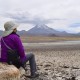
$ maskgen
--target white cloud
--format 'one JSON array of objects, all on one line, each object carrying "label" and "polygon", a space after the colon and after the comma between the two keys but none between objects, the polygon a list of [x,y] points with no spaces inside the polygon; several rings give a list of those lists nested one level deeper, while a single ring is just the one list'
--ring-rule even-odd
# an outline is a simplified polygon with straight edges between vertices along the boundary
[{"label": "white cloud", "polygon": [[[75,25],[75,27],[70,27],[71,23],[73,25],[76,23],[80,23],[80,0],[66,0],[68,1],[64,0],[0,0],[0,29],[4,29],[1,27],[3,24],[3,23],[9,20],[15,20],[21,23],[21,26],[26,26],[23,28],[27,30],[33,27],[33,24],[35,24],[39,22],[42,23],[44,23],[55,29],[60,30],[64,30],[68,32],[80,32],[78,29],[80,28],[78,26],[77,29]],[[20,27],[19,30],[24,29]],[[30,27],[27,27],[28,26]]]}]

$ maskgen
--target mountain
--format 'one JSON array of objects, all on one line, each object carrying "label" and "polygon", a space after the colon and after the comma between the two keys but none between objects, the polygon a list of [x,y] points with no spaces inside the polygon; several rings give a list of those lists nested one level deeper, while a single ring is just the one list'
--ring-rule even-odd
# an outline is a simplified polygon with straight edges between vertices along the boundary
[{"label": "mountain", "polygon": [[39,24],[37,25],[28,31],[27,34],[34,35],[42,35],[55,36],[64,36],[67,35],[65,36],[71,35],[66,32],[65,31],[61,32],[47,26],[48,25],[43,24]]},{"label": "mountain", "polygon": [[27,31],[23,30],[19,31],[17,33],[22,36],[24,35],[24,37],[27,33]]},{"label": "mountain", "polygon": [[27,31],[28,34],[35,35],[50,35],[57,36],[52,32],[59,32],[53,29],[48,27],[47,25],[43,24],[39,24]]},{"label": "mountain", "polygon": [[2,35],[3,31],[1,29],[0,32],[0,37]]}]

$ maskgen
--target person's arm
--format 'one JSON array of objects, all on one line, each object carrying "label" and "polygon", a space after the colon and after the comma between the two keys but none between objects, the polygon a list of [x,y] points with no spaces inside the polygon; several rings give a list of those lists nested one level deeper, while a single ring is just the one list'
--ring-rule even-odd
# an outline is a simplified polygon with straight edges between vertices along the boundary
[{"label": "person's arm", "polygon": [[16,36],[14,36],[14,40],[16,48],[20,56],[21,61],[23,62],[24,58],[25,60],[25,55],[24,48],[21,41],[20,36],[19,38],[16,34]]}]

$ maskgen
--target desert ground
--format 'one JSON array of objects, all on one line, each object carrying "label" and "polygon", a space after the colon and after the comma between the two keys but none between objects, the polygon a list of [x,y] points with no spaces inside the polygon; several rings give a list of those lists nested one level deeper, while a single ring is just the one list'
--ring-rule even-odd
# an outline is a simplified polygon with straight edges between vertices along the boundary
[{"label": "desert ground", "polygon": [[27,65],[26,68],[27,70],[24,75],[21,76],[21,80],[80,80],[80,38],[78,37],[21,37],[23,43],[24,49],[26,53],[26,54],[32,52],[35,56],[37,67],[38,72],[40,76],[37,78],[35,78],[31,79],[27,77],[26,76],[30,74],[30,69],[28,61],[26,64]]},{"label": "desert ground", "polygon": [[[73,41],[60,41],[54,42],[56,41],[52,42],[47,42],[31,43],[23,43],[25,50],[25,52],[30,53],[30,52],[34,53],[37,65],[37,69],[40,75],[39,77],[34,79],[30,79],[25,76],[21,77],[21,80],[80,80],[80,42],[79,40],[75,40]],[[29,69],[30,71],[29,66],[27,62],[27,70],[25,75],[27,75],[30,73]]]},{"label": "desert ground", "polygon": [[74,40],[80,40],[80,37],[78,36],[68,36],[64,37],[66,36],[60,37],[62,36],[58,37],[55,37],[51,36],[53,37],[45,36],[21,36],[21,38],[22,42],[29,43],[33,43],[38,42],[36,43],[43,42],[50,42],[63,41],[74,41],[72,40],[76,41]]}]

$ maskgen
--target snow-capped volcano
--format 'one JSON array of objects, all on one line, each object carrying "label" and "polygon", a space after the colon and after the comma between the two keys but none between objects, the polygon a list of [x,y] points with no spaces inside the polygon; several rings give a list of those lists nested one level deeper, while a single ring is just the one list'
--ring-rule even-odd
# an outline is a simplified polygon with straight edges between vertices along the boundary
[{"label": "snow-capped volcano", "polygon": [[38,35],[48,35],[52,34],[55,35],[54,32],[58,32],[57,31],[51,28],[44,24],[39,24],[37,25],[28,31],[29,34]]},{"label": "snow-capped volcano", "polygon": [[30,29],[27,33],[27,34],[36,35],[44,35],[57,36],[69,36],[70,34],[64,31],[62,32],[56,30],[47,26],[48,25],[42,24],[37,24],[36,26]]}]

